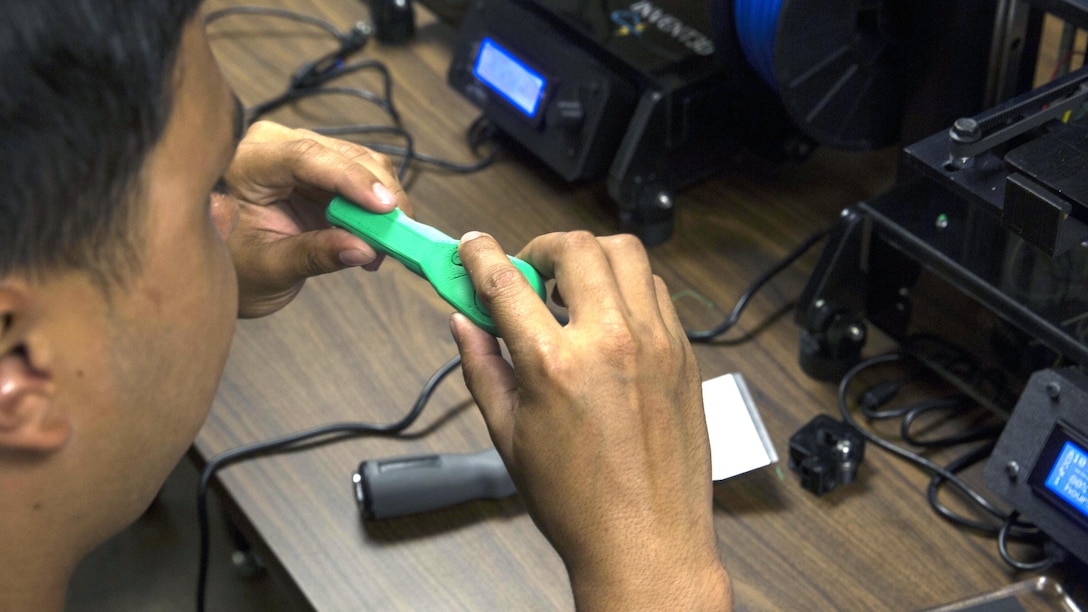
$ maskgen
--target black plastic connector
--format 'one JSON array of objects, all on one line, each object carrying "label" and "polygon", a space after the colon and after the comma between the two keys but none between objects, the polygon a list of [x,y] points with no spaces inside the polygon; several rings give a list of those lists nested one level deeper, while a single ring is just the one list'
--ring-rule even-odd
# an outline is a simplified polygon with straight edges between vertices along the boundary
[{"label": "black plastic connector", "polygon": [[369,25],[363,22],[358,22],[340,38],[340,45],[337,50],[314,61],[303,65],[291,76],[291,89],[295,90],[316,88],[323,85],[340,74],[340,71],[348,57],[363,49],[370,39],[371,29]]},{"label": "black plastic connector", "polygon": [[795,433],[789,440],[789,468],[800,474],[802,487],[818,496],[828,492],[841,484],[846,484],[855,480],[857,469],[864,456],[865,440],[852,426],[827,415],[819,415]]}]

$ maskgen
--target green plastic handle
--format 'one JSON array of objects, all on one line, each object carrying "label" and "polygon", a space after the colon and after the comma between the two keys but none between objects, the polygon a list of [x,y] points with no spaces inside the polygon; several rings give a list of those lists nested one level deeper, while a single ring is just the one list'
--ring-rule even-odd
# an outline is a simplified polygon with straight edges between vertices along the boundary
[{"label": "green plastic handle", "polygon": [[[430,226],[415,221],[398,209],[388,213],[373,213],[341,197],[335,197],[327,208],[326,217],[333,225],[344,228],[361,238],[378,251],[389,255],[417,274],[430,282],[440,296],[479,327],[498,337],[498,331],[491,316],[478,299],[467,272],[462,265],[457,252],[458,241]],[[521,271],[541,299],[546,300],[545,282],[542,276],[525,261],[508,255],[513,264]]]}]

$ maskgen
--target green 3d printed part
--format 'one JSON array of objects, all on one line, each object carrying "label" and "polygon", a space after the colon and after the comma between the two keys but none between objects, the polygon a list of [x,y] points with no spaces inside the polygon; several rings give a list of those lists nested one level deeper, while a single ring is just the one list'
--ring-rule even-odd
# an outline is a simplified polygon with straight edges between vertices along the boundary
[{"label": "green 3d printed part", "polygon": [[[440,296],[479,327],[497,336],[498,331],[490,315],[478,299],[467,272],[461,264],[457,251],[458,241],[434,228],[415,221],[398,209],[388,213],[376,213],[368,211],[345,199],[337,197],[328,205],[326,217],[334,225],[344,228],[361,238],[377,250],[394,258],[418,275],[429,281]],[[546,300],[545,281],[541,275],[527,263],[509,255],[510,260],[523,274],[541,299]]]}]

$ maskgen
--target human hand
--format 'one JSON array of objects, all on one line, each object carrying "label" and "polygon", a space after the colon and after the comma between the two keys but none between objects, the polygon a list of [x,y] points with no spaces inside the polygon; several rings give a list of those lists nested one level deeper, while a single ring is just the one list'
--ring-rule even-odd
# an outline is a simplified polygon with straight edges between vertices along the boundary
[{"label": "human hand", "polygon": [[374,212],[388,212],[397,206],[411,214],[411,205],[399,183],[389,159],[360,145],[261,120],[249,128],[224,178],[225,188],[212,196],[212,207],[228,207],[215,215],[232,221],[227,240],[239,280],[239,317],[260,317],[279,310],[295,297],[308,277],[356,266],[374,271],[382,260],[365,241],[340,228],[332,228],[324,216],[325,207],[334,195],[341,195]]},{"label": "human hand", "polygon": [[531,241],[518,256],[555,281],[555,300],[569,309],[569,323],[561,326],[490,236],[469,233],[461,240],[460,258],[508,346],[513,367],[504,360],[497,340],[457,313],[450,321],[462,358],[465,379],[485,418],[494,444],[502,456],[533,519],[565,561],[578,608],[655,609],[724,609],[730,605],[730,582],[718,556],[713,522],[709,444],[702,404],[699,368],[663,281],[652,274],[646,252],[634,236],[596,238],[585,232],[548,234]]}]

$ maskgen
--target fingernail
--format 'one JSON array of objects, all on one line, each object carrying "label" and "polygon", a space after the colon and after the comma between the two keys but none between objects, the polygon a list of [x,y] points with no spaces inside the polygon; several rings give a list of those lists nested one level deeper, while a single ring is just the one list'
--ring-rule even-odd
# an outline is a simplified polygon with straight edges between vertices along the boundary
[{"label": "fingernail", "polygon": [[391,208],[395,206],[396,200],[394,195],[383,183],[373,183],[372,190],[379,203],[387,207]]},{"label": "fingernail", "polygon": [[360,250],[344,250],[339,252],[338,256],[340,261],[343,265],[353,267],[366,265],[372,262],[373,258],[368,254]]},{"label": "fingernail", "polygon": [[469,231],[462,236],[460,242],[464,243],[479,237],[483,235],[480,231]]}]

